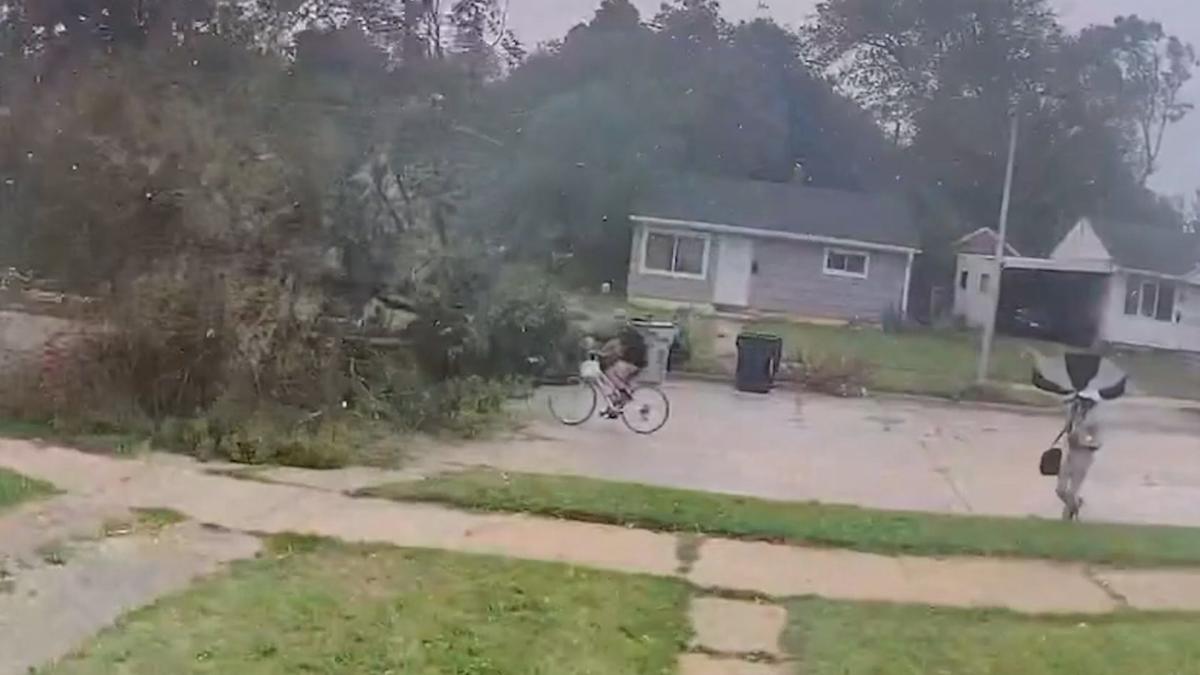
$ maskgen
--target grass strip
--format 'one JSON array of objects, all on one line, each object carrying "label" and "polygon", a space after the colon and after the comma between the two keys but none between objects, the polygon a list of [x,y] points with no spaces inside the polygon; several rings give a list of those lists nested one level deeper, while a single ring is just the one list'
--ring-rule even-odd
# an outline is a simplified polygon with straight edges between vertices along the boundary
[{"label": "grass strip", "polygon": [[785,647],[800,658],[795,671],[809,675],[905,675],[947,673],[958,675],[1106,675],[1197,673],[1200,662],[1200,642],[1195,639],[1198,616],[1182,614],[1141,614],[1123,613],[1102,617],[1027,617],[1001,611],[960,610],[862,603],[841,603],[807,598],[789,604],[790,625],[784,640]]},{"label": "grass strip", "polygon": [[0,467],[0,510],[12,507],[29,500],[54,494],[56,490],[53,486],[45,482],[29,478],[15,472]]},{"label": "grass strip", "polygon": [[474,510],[516,512],[669,531],[840,548],[886,554],[991,556],[1061,560],[1134,567],[1200,565],[1200,528],[1079,523],[1029,518],[1006,518],[890,511],[815,503],[784,502],[574,477],[500,472],[482,469],[436,476],[420,481],[388,484],[359,491],[359,495],[406,501],[435,502]]}]

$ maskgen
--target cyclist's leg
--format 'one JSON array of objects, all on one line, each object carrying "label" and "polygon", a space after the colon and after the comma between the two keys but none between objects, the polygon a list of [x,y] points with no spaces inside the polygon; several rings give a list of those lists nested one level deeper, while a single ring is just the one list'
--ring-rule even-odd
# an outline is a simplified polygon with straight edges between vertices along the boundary
[{"label": "cyclist's leg", "polygon": [[637,374],[639,369],[632,363],[623,360],[619,360],[609,369],[608,376],[612,381],[622,401],[627,400],[632,390],[632,383],[633,379]]}]

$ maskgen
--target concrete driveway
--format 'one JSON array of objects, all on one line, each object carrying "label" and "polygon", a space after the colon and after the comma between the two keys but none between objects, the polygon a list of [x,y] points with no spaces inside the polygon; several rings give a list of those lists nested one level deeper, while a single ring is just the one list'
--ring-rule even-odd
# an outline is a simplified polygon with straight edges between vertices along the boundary
[{"label": "concrete driveway", "polygon": [[[1053,493],[1053,480],[1037,475],[1038,458],[1062,426],[1058,414],[910,399],[845,400],[781,390],[766,396],[737,393],[725,385],[681,381],[666,386],[673,407],[669,425],[652,437],[635,436],[618,421],[596,419],[573,429],[552,422],[540,397],[530,403],[535,421],[514,438],[448,448],[443,445],[420,461],[423,469],[485,464],[510,470],[571,474],[787,500],[813,500],[883,508],[942,512],[1057,517],[1061,508]],[[1085,489],[1085,520],[1200,525],[1200,412],[1130,402],[1117,402],[1100,411],[1106,418],[1106,440]]]}]

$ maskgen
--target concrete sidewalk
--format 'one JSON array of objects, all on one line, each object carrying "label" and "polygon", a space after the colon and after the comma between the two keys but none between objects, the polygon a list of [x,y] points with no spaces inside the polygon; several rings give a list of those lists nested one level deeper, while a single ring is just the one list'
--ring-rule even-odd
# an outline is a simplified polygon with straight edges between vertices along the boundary
[{"label": "concrete sidewalk", "polygon": [[[245,481],[207,474],[200,465],[116,459],[18,441],[0,441],[0,465],[53,483],[76,498],[89,500],[97,509],[163,507],[178,511],[199,522],[242,532],[311,534],[361,542],[374,542],[567,563],[622,572],[684,578],[701,588],[778,597],[814,595],[832,599],[885,601],[963,607],[994,607],[1029,613],[1107,613],[1125,607],[1148,610],[1200,610],[1200,571],[1111,570],[1048,562],[994,559],[891,557],[863,553],[715,539],[705,540],[693,565],[684,565],[677,555],[678,537],[644,530],[523,516],[467,513],[435,506],[362,499],[305,487]],[[0,520],[22,517],[21,510]]]}]

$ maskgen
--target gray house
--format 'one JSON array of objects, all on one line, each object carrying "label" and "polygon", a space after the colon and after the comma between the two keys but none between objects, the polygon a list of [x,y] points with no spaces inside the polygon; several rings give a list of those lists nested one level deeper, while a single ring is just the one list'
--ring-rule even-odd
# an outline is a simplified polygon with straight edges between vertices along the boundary
[{"label": "gray house", "polygon": [[843,320],[856,319],[876,321],[890,308],[905,313],[914,258],[918,251],[918,234],[905,203],[892,197],[774,183],[690,176],[655,183],[634,205],[632,250],[627,289],[631,301],[664,306],[691,306],[706,310],[766,312],[805,318]]}]

